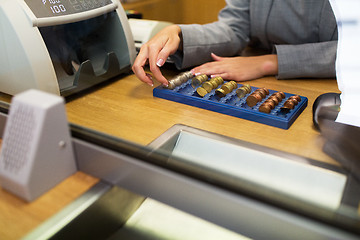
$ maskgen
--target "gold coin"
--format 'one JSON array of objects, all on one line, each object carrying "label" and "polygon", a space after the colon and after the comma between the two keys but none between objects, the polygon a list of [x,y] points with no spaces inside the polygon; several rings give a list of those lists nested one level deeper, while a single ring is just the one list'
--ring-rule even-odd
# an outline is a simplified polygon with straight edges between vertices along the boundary
[{"label": "gold coin", "polygon": [[203,82],[208,80],[208,76],[206,74],[202,74],[198,76],[200,78],[198,79],[202,79],[200,80]]},{"label": "gold coin", "polygon": [[225,84],[220,88],[223,89],[224,93],[226,94],[230,93],[233,89],[231,85],[229,84]]},{"label": "gold coin", "polygon": [[241,87],[244,87],[247,91],[247,93],[250,93],[251,91],[252,90],[250,85],[249,84],[245,84]]},{"label": "gold coin", "polygon": [[211,79],[209,82],[213,85],[213,89],[219,86],[219,82],[215,79]]},{"label": "gold coin", "polygon": [[219,76],[212,79],[217,82],[218,86],[222,84],[224,81],[222,77]]},{"label": "gold coin", "polygon": [[218,90],[217,88],[215,92],[217,95],[218,96],[221,98],[225,96],[226,96],[226,95],[225,91],[221,88],[218,88]]},{"label": "gold coin", "polygon": [[211,92],[214,87],[213,84],[209,81],[204,83],[203,82],[202,88],[204,88],[208,93]]},{"label": "gold coin", "polygon": [[240,98],[242,98],[246,96],[247,92],[248,91],[244,89],[246,88],[238,88],[236,91],[237,96]]},{"label": "gold coin", "polygon": [[221,78],[219,78],[218,82],[219,80],[219,85],[223,84],[224,82],[225,81]]},{"label": "gold coin", "polygon": [[202,87],[198,87],[200,88],[196,88],[198,89],[196,90],[198,94],[202,97],[204,97],[208,92]]},{"label": "gold coin", "polygon": [[231,85],[232,83],[233,89],[236,89],[238,86],[236,82],[234,81],[230,81]]},{"label": "gold coin", "polygon": [[203,74],[201,75],[199,75],[193,78],[192,81],[192,87],[195,88],[199,86],[204,82],[208,80],[208,79],[207,75]]},{"label": "gold coin", "polygon": [[201,85],[203,83],[197,78],[193,78],[192,80],[192,84],[191,84],[193,88],[195,88]]}]

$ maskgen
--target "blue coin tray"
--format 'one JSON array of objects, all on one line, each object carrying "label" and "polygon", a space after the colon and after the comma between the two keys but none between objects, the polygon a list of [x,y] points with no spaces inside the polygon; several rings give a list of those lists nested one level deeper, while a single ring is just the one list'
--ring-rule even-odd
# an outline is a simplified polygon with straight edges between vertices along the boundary
[{"label": "blue coin tray", "polygon": [[[216,95],[214,90],[202,97],[201,97],[191,85],[191,79],[181,85],[176,87],[172,90],[159,86],[153,89],[153,96],[181,103],[209,110],[228,115],[253,121],[284,129],[288,129],[307,106],[308,100],[305,96],[300,96],[301,100],[295,107],[289,111],[283,111],[281,108],[286,100],[291,96],[296,95],[296,94],[285,93],[285,98],[269,113],[264,113],[259,111],[259,106],[270,96],[277,91],[269,89],[269,95],[267,96],[253,107],[249,107],[246,102],[246,97],[258,88],[252,87],[252,91],[244,97],[240,99],[237,95],[235,90],[225,96],[226,97],[221,98]],[[238,84],[238,88],[242,86],[242,84]]]}]

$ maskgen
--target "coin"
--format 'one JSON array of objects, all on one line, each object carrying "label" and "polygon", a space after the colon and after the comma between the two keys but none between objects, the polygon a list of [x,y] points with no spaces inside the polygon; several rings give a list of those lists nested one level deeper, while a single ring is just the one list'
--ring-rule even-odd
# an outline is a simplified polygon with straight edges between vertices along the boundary
[{"label": "coin", "polygon": [[212,81],[216,82],[218,86],[222,84],[224,81],[222,77],[219,76],[215,77],[209,80]]},{"label": "coin", "polygon": [[188,79],[192,78],[194,76],[192,72],[191,71],[187,71],[183,73],[183,76],[187,78]]},{"label": "coin", "polygon": [[236,91],[236,93],[238,97],[238,98],[242,98],[246,96],[247,92],[245,88],[238,88]]},{"label": "coin", "polygon": [[297,106],[298,102],[295,98],[291,98],[291,97],[286,100],[289,101],[290,101],[294,103],[295,106],[296,104]]},{"label": "coin", "polygon": [[259,108],[259,110],[260,112],[269,113],[271,112],[271,107],[267,104],[266,103],[262,104]]},{"label": "coin", "polygon": [[259,94],[262,98],[265,98],[266,96],[266,91],[263,89],[256,89],[255,92]]},{"label": "coin", "polygon": [[209,82],[206,82],[202,84],[202,88],[204,88],[208,93],[211,92],[214,87],[212,83],[213,82],[207,81]]},{"label": "coin", "polygon": [[215,94],[216,92],[217,96],[219,96],[221,98],[225,96],[226,96],[226,92],[221,88],[217,88],[219,89],[216,89]]},{"label": "coin", "polygon": [[176,86],[178,86],[182,84],[183,82],[182,78],[179,76],[175,77],[172,81]]},{"label": "coin", "polygon": [[298,95],[294,95],[288,98],[291,99],[296,99],[298,103],[299,102],[301,101],[301,97]]},{"label": "coin", "polygon": [[284,107],[291,109],[293,109],[295,105],[293,101],[291,101],[287,100],[284,104]]},{"label": "coin", "polygon": [[213,89],[219,86],[221,83],[219,80],[215,79],[211,79],[209,82],[213,85]]},{"label": "coin", "polygon": [[267,88],[263,87],[264,88],[260,88],[266,93],[264,94],[269,95],[269,90]]},{"label": "coin", "polygon": [[285,97],[285,93],[281,91],[279,91],[280,96],[281,94],[282,99],[286,98]]},{"label": "coin", "polygon": [[248,106],[252,107],[256,105],[258,102],[262,100],[261,96],[259,94],[255,93],[254,93],[250,95],[249,95],[246,100]]},{"label": "coin", "polygon": [[224,81],[222,77],[217,77],[217,80],[219,85],[224,83]]},{"label": "coin", "polygon": [[274,104],[277,105],[279,104],[279,99],[275,96],[271,96],[267,99],[272,100],[276,103]]},{"label": "coin", "polygon": [[220,88],[223,89],[224,93],[226,94],[230,93],[233,89],[231,85],[232,84],[225,84]]},{"label": "coin", "polygon": [[276,102],[271,99],[268,99],[264,102],[267,104],[272,108],[270,109],[274,109],[276,104],[274,103]]},{"label": "coin", "polygon": [[280,108],[282,112],[287,113],[288,113],[290,110],[292,110],[287,107],[284,106]]},{"label": "coin", "polygon": [[193,78],[192,80],[192,84],[191,84],[193,88],[195,88],[201,85],[202,84],[201,80],[197,78]]},{"label": "coin", "polygon": [[283,96],[280,92],[276,92],[272,94],[272,96],[276,96],[278,98],[279,102],[281,102],[283,98]]},{"label": "coin", "polygon": [[236,82],[234,81],[230,81],[231,85],[232,83],[233,89],[236,89],[238,86]]},{"label": "coin", "polygon": [[196,91],[197,91],[198,94],[202,97],[204,97],[208,92],[202,87],[198,87]]},{"label": "coin", "polygon": [[250,85],[248,84],[244,84],[242,87],[248,92],[246,93],[250,93],[251,91],[252,90]]},{"label": "coin", "polygon": [[208,80],[208,79],[207,75],[203,74],[201,75],[199,75],[193,78],[192,81],[192,87],[195,88],[199,86],[204,82]]},{"label": "coin", "polygon": [[176,87],[174,83],[175,82],[169,81],[168,86],[164,88],[166,88],[172,90]]}]

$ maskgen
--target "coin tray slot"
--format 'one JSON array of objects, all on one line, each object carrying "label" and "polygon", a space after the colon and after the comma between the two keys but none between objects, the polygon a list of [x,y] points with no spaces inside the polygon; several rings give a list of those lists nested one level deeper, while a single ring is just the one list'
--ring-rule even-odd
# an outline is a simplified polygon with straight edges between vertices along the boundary
[{"label": "coin tray slot", "polygon": [[[296,95],[296,94],[285,93],[285,98],[269,113],[264,113],[259,111],[260,105],[270,96],[277,91],[269,89],[269,95],[268,95],[253,107],[249,107],[246,102],[246,98],[254,91],[258,88],[252,86],[252,91],[242,98],[238,98],[235,90],[225,96],[226,97],[221,98],[217,96],[214,90],[202,97],[197,94],[196,90],[191,85],[191,79],[181,85],[176,87],[172,90],[166,88],[161,86],[154,88],[153,93],[154,96],[181,103],[205,109],[232,116],[257,122],[284,129],[288,129],[307,106],[308,100],[305,96],[300,96],[301,100],[294,108],[287,112],[282,111],[281,108],[286,100],[291,96]],[[242,86],[242,84],[238,84],[238,88]]]}]

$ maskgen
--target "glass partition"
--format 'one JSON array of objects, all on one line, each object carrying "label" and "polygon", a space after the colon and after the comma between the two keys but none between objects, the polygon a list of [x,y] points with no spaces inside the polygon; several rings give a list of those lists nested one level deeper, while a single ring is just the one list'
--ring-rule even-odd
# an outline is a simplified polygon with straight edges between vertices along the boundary
[{"label": "glass partition", "polygon": [[[311,159],[298,155],[212,132],[180,124],[176,124],[146,144],[136,141],[137,136],[131,136],[131,132],[143,131],[144,136],[152,130],[143,123],[154,121],[150,118],[145,119],[147,114],[126,117],[126,113],[118,110],[109,105],[107,111],[120,114],[118,119],[106,118],[102,118],[100,98],[92,103],[91,94],[97,98],[104,89],[111,89],[111,85],[106,85],[87,94],[81,94],[68,101],[67,106],[76,110],[78,101],[86,99],[87,107],[93,107],[96,111],[86,116],[77,116],[85,119],[85,125],[92,125],[87,122],[95,114],[101,126],[95,126],[98,130],[72,123],[70,125],[72,136],[116,152],[133,157],[138,161],[152,164],[176,173],[233,193],[239,196],[243,196],[269,205],[287,211],[352,232],[359,233],[360,216],[359,211],[360,188],[359,181],[341,166]],[[140,126],[131,122],[135,116],[143,126],[141,129],[130,129]],[[70,108],[71,121],[79,121]],[[131,97],[122,95],[117,92],[121,98],[126,97],[131,101]],[[6,102],[2,110],[6,114]],[[142,85],[137,91],[142,91]],[[106,125],[101,132],[102,125]],[[118,120],[122,124],[117,124]]]},{"label": "glass partition", "polygon": [[359,231],[360,217],[357,211],[360,194],[360,185],[356,178],[340,167],[280,151],[213,133],[179,124],[173,127],[146,146],[141,145],[78,126],[72,124],[72,133],[75,138],[83,139],[117,152],[136,157],[140,161],[150,163],[183,175],[212,185],[243,196],[275,206],[288,211],[358,233]]}]

